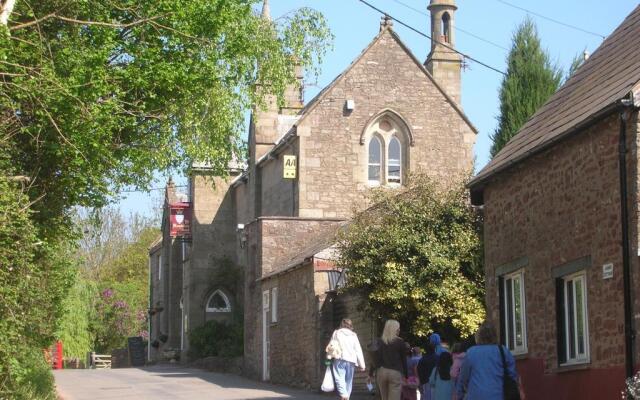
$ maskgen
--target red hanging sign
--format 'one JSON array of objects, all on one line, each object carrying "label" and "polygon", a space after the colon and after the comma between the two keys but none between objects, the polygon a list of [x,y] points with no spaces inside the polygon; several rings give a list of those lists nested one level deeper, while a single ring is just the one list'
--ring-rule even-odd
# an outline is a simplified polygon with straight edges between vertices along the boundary
[{"label": "red hanging sign", "polygon": [[191,237],[191,204],[186,202],[181,202],[179,203],[174,203],[169,205],[170,211],[170,237]]}]

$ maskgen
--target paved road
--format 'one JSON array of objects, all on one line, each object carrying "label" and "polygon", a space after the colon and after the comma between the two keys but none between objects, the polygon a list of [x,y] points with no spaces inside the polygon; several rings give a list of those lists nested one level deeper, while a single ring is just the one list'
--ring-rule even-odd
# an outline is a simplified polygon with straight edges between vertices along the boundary
[{"label": "paved road", "polygon": [[65,400],[109,400],[122,399],[145,400],[243,400],[248,399],[257,400],[278,399],[333,400],[333,396],[296,390],[249,380],[235,375],[214,373],[168,365],[151,367],[105,370],[56,370],[54,374],[59,394]]}]

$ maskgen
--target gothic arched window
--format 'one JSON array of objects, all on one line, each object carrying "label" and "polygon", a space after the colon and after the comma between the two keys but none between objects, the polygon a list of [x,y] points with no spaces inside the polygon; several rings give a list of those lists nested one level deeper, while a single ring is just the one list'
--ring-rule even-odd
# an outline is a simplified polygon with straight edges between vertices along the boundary
[{"label": "gothic arched window", "polygon": [[206,304],[206,312],[231,312],[231,306],[228,298],[221,290],[216,290],[209,298]]},{"label": "gothic arched window", "polygon": [[445,42],[450,44],[450,16],[449,14],[445,12],[442,17],[442,26],[441,33]]},{"label": "gothic arched window", "polygon": [[373,136],[369,142],[368,157],[368,180],[370,184],[375,185],[379,185],[381,181],[382,148],[381,141],[377,136]]},{"label": "gothic arched window", "polygon": [[398,138],[394,135],[391,139],[389,143],[388,149],[387,164],[387,183],[400,184],[401,182],[402,171],[401,156],[401,144]]}]

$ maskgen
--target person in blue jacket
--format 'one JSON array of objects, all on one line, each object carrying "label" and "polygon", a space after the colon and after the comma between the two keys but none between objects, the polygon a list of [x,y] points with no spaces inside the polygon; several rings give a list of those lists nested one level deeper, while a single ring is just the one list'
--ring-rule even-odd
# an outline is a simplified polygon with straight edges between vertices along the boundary
[{"label": "person in blue jacket", "polygon": [[[458,399],[473,400],[499,400],[504,398],[503,390],[504,374],[503,364],[495,328],[490,323],[486,322],[481,325],[476,334],[476,345],[470,348],[467,352],[460,371],[456,389]],[[515,366],[515,361],[511,353],[506,347],[502,346],[504,352],[507,372],[511,378],[518,382],[518,377]]]}]

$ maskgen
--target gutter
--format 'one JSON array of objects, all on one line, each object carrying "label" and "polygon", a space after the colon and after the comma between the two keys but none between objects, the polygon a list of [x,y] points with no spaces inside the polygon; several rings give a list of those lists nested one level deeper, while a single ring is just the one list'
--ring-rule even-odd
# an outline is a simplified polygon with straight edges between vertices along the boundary
[{"label": "gutter", "polygon": [[619,139],[619,172],[620,194],[621,232],[622,237],[623,275],[624,313],[625,372],[628,379],[634,376],[634,354],[635,330],[633,326],[633,310],[631,281],[630,248],[629,237],[630,239],[629,224],[627,168],[627,124],[629,117],[629,110],[635,107],[633,91],[628,96],[621,100],[620,104],[619,119],[620,126]]}]

